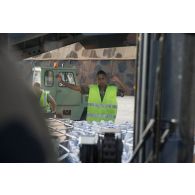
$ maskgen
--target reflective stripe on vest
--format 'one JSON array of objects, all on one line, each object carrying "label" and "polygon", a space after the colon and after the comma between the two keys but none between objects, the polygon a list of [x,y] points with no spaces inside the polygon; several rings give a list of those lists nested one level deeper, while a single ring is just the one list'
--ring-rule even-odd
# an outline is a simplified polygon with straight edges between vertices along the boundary
[{"label": "reflective stripe on vest", "polygon": [[88,106],[98,107],[111,108],[117,108],[117,105],[103,104],[92,103],[88,103]]},{"label": "reflective stripe on vest", "polygon": [[109,114],[88,114],[88,117],[91,118],[100,118],[102,120],[103,117],[105,121],[105,119],[110,120],[114,120],[115,119],[115,115]]},{"label": "reflective stripe on vest", "polygon": [[87,119],[87,121],[102,121],[100,120],[109,121],[109,120],[113,121],[115,120],[117,111],[117,102],[116,98],[117,92],[117,87],[115,86],[108,86],[106,90],[105,94],[102,101],[101,100],[99,89],[98,85],[90,85],[89,95],[88,100]]},{"label": "reflective stripe on vest", "polygon": [[50,105],[48,103],[47,99],[49,92],[43,90],[40,98],[40,105],[42,109],[46,112],[50,112],[51,110],[50,109]]}]

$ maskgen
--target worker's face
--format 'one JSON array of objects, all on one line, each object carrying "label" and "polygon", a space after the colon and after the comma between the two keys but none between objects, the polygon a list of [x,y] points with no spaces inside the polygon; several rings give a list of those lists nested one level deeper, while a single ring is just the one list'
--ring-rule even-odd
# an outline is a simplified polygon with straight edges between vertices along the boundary
[{"label": "worker's face", "polygon": [[107,78],[104,74],[101,74],[97,75],[97,82],[100,87],[105,87],[107,84]]}]

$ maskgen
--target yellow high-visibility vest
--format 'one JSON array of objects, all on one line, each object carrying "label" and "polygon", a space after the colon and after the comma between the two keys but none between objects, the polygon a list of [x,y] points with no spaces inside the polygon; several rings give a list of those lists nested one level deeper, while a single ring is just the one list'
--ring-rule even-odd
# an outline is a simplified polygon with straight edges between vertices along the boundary
[{"label": "yellow high-visibility vest", "polygon": [[45,111],[43,112],[49,113],[47,112],[51,112],[50,106],[47,100],[48,98],[48,96],[49,92],[48,92],[44,90],[43,89],[40,99],[40,105],[43,110]]},{"label": "yellow high-visibility vest", "polygon": [[107,86],[105,94],[102,101],[101,100],[100,93],[98,85],[90,85],[89,90],[88,104],[87,113],[87,121],[102,121],[100,120],[109,121],[114,121],[116,117],[117,111],[117,98],[116,100],[117,94],[117,87],[115,86]]}]

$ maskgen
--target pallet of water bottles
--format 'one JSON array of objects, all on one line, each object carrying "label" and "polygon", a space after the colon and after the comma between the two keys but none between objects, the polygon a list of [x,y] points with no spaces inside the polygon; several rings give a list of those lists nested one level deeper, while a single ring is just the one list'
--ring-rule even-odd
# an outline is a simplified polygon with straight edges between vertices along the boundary
[{"label": "pallet of water bottles", "polygon": [[53,137],[55,141],[56,152],[58,157],[58,161],[61,162],[79,163],[81,162],[79,157],[80,147],[80,143],[79,141],[81,137],[85,136],[89,136],[94,137],[101,131],[105,129],[116,129],[120,132],[123,145],[123,149],[122,153],[121,162],[124,163],[129,162],[131,158],[133,151],[133,124],[129,122],[125,122],[120,124],[116,124],[111,121],[92,122],[82,121],[74,121],[67,119],[57,119],[51,118],[46,120],[51,134]]}]

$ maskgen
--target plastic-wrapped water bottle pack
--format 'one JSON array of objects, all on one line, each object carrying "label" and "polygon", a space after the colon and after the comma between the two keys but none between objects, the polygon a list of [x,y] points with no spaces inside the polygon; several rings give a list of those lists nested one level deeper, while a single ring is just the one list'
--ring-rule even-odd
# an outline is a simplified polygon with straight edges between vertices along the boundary
[{"label": "plastic-wrapped water bottle pack", "polygon": [[66,140],[59,145],[59,156],[58,160],[61,162],[71,162],[78,163],[80,162],[79,157],[79,137],[82,136],[94,136],[102,130],[111,128],[120,130],[123,144],[122,163],[126,163],[130,161],[133,151],[133,125],[129,122],[127,122],[119,124],[115,124],[111,121],[92,122],[90,123],[86,121],[72,121],[72,128],[68,128],[70,129],[66,132]]}]

